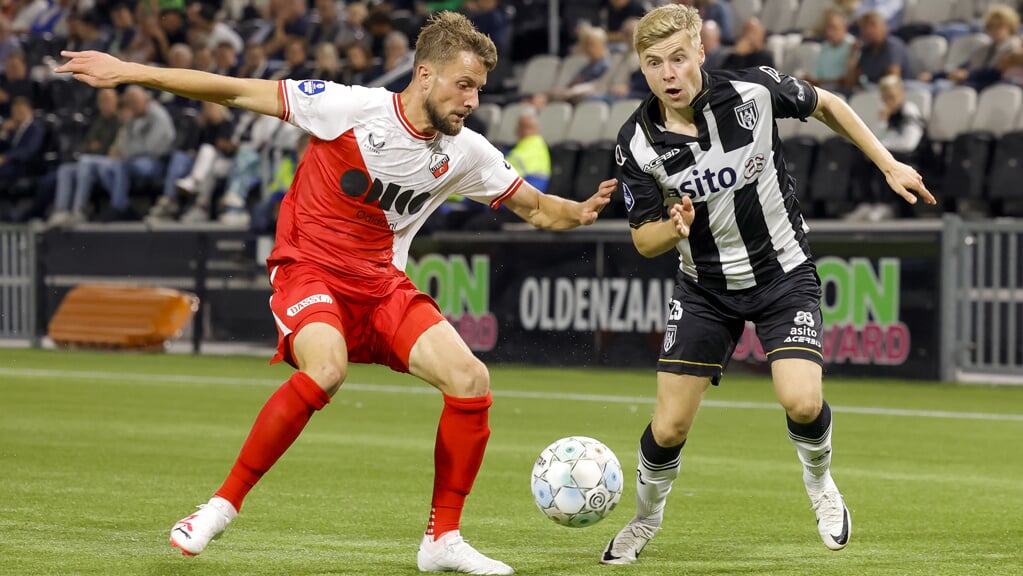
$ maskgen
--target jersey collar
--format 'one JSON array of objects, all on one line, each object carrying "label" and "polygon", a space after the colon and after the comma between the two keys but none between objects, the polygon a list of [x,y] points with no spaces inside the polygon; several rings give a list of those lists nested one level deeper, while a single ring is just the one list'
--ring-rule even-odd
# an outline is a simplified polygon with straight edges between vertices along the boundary
[{"label": "jersey collar", "polygon": [[431,134],[427,134],[416,129],[407,118],[404,112],[399,93],[393,93],[393,104],[395,115],[398,121],[409,134],[411,136],[416,139],[426,141],[430,141],[437,137],[438,132]]}]

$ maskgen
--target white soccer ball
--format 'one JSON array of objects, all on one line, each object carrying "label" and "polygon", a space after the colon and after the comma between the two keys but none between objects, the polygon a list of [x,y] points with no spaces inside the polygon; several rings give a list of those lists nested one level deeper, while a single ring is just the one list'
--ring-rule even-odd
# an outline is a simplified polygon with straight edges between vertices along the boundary
[{"label": "white soccer ball", "polygon": [[597,523],[616,507],[621,497],[623,486],[623,474],[619,461],[611,450],[601,442],[592,438],[580,436],[572,436],[555,441],[541,452],[533,467],[531,481],[532,491],[536,505],[548,518],[561,525],[572,527],[585,527]]}]

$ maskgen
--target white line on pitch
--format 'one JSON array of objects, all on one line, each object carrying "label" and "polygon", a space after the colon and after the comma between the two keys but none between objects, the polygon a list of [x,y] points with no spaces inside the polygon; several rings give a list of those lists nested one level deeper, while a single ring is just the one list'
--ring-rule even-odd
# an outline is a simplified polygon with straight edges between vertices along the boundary
[{"label": "white line on pitch", "polygon": [[[262,379],[204,376],[88,371],[73,371],[49,369],[21,369],[0,367],[0,376],[20,377],[24,378],[129,381],[137,383],[165,383],[279,386],[283,381],[276,379]],[[833,412],[874,415],[949,419],[1023,422],[1023,414],[1006,414],[905,409],[876,407],[832,406]],[[498,397],[532,399],[578,401],[619,404],[653,404],[654,398],[643,396],[628,396],[509,390],[494,390],[493,395]],[[426,385],[420,386],[388,385],[346,382],[342,389],[364,392],[411,394],[437,394],[436,390]],[[779,410],[778,404],[770,402],[743,402],[712,400],[704,400],[702,406],[719,408],[771,410]]]}]

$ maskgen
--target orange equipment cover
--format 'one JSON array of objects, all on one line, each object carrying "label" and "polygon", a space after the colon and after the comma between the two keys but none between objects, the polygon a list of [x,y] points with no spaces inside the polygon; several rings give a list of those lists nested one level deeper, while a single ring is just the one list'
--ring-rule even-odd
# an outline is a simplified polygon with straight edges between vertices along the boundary
[{"label": "orange equipment cover", "polygon": [[130,349],[149,349],[162,348],[167,340],[180,336],[182,329],[198,310],[198,298],[193,294],[165,288],[106,285],[79,285],[71,290],[64,298],[48,326],[48,336],[60,347],[88,347]]}]

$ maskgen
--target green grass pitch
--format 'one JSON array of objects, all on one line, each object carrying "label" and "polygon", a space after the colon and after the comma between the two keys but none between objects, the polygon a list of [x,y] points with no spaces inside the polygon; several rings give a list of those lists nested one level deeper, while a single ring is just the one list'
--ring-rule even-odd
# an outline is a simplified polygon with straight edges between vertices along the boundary
[{"label": "green grass pitch", "polygon": [[[854,534],[848,549],[833,554],[819,542],[793,448],[767,378],[731,374],[709,393],[684,453],[682,474],[671,495],[664,528],[634,567],[601,567],[596,560],[606,542],[632,514],[637,440],[652,413],[653,371],[567,370],[491,366],[495,403],[491,413],[492,436],[484,464],[463,519],[463,535],[483,552],[512,564],[522,575],[1021,575],[1023,565],[1023,389],[826,378],[825,393],[835,412],[833,473],[853,515]],[[169,527],[218,488],[262,403],[289,372],[285,366],[268,366],[265,358],[0,350],[0,575],[416,575],[415,551],[429,513],[433,440],[441,395],[413,378],[376,367],[353,366],[348,383],[253,492],[236,522],[197,559],[185,559],[167,545]],[[622,504],[605,521],[585,529],[563,528],[544,518],[531,501],[529,475],[534,458],[550,441],[573,434],[597,437],[617,452],[627,476]]]}]

